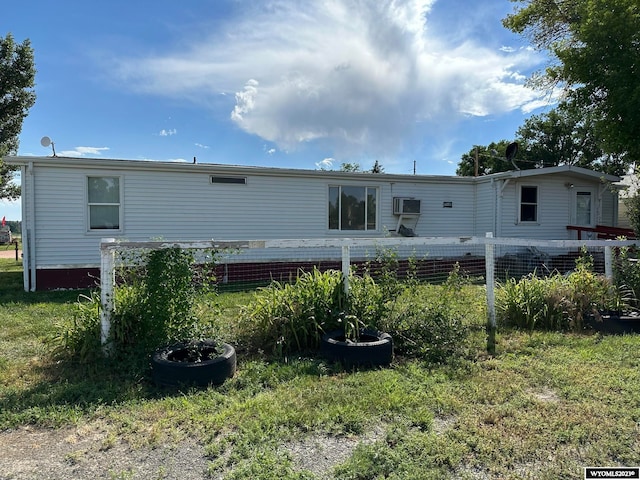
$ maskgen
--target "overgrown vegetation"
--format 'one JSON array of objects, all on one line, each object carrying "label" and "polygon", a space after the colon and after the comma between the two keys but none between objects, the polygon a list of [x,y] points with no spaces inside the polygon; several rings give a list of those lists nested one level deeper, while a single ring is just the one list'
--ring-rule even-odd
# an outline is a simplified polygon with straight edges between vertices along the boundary
[{"label": "overgrown vegetation", "polygon": [[428,285],[422,285],[413,278],[410,271],[408,281],[398,278],[397,257],[392,250],[377,252],[375,261],[365,264],[360,274],[353,269],[349,276],[349,292],[345,295],[342,274],[337,270],[301,272],[294,283],[274,282],[266,288],[259,289],[253,301],[243,309],[240,321],[240,341],[253,351],[263,350],[281,357],[297,352],[303,352],[318,349],[322,333],[343,328],[346,338],[357,341],[361,331],[366,328],[384,331],[392,336],[397,350],[400,354],[419,357],[437,363],[443,362],[458,355],[463,351],[470,326],[462,310],[454,307],[463,288],[469,284],[457,265],[443,286],[435,289]]},{"label": "overgrown vegetation", "polygon": [[637,310],[640,306],[640,263],[637,257],[637,250],[627,247],[619,249],[617,257],[614,263],[614,274],[615,284],[620,296],[622,303],[632,310]]},{"label": "overgrown vegetation", "polygon": [[[50,341],[59,331],[55,325],[78,316],[78,292],[21,292],[21,270],[10,260],[0,260],[0,423],[0,436],[19,426],[62,428],[69,426],[89,427],[105,432],[104,450],[124,441],[132,450],[179,443],[188,437],[204,446],[209,464],[205,478],[318,479],[367,479],[580,478],[583,466],[640,465],[637,431],[640,361],[635,353],[640,346],[638,335],[608,336],[582,330],[578,333],[537,330],[540,324],[509,329],[503,324],[497,338],[497,355],[488,357],[483,331],[486,313],[483,288],[472,284],[458,267],[441,286],[383,279],[374,268],[362,295],[373,295],[372,285],[401,288],[378,327],[393,331],[398,356],[390,369],[346,371],[325,363],[294,343],[290,347],[296,354],[279,355],[276,334],[272,335],[275,356],[256,348],[240,350],[238,374],[219,388],[171,393],[155,388],[140,365],[134,369],[118,358],[96,358],[85,363],[54,355]],[[215,329],[237,344],[243,338],[247,346],[257,331],[242,320],[246,306],[274,296],[284,305],[283,310],[265,306],[281,323],[289,312],[318,311],[316,322],[337,321],[339,313],[330,308],[341,294],[339,277],[314,271],[304,278],[304,292],[295,292],[295,286],[219,295]],[[587,312],[598,301],[587,297],[603,299],[615,288],[593,273],[586,257],[561,286]],[[322,469],[299,458],[334,457],[330,451],[317,452],[315,445],[326,443],[344,451]],[[195,317],[205,317],[210,296],[196,288]],[[132,290],[122,289],[117,304],[139,303]],[[95,301],[82,301],[87,317],[95,318]],[[529,291],[539,288],[538,280],[524,279]],[[550,327],[570,328],[570,323],[553,320]],[[287,336],[290,325],[273,330]],[[627,278],[640,277],[633,266]],[[84,452],[77,452],[77,461],[85,461]],[[293,297],[279,297],[281,289]],[[533,313],[536,302],[525,308]],[[94,293],[80,292],[91,299]],[[526,300],[539,298],[526,294]]]},{"label": "overgrown vegetation", "polygon": [[576,261],[576,268],[565,276],[557,272],[542,277],[535,272],[521,279],[510,278],[497,290],[496,307],[498,320],[502,325],[530,330],[536,329],[541,330],[570,331],[578,332],[584,329],[586,319],[590,316],[596,316],[603,310],[620,310],[622,303],[622,297],[619,290],[610,280],[593,272],[593,259],[585,252]]},{"label": "overgrown vegetation", "polygon": [[[111,354],[146,358],[151,351],[165,344],[181,341],[195,341],[207,338],[216,338],[217,305],[211,263],[215,253],[209,252],[209,263],[195,265],[194,252],[176,247],[146,251],[139,255],[130,255],[118,275],[120,285],[115,289],[110,335],[107,347]],[[73,317],[60,325],[60,332],[57,338],[58,352],[83,361],[93,360],[103,355],[103,348],[100,342],[100,319],[101,301],[99,292],[94,291],[87,295],[80,294]]]},{"label": "overgrown vegetation", "polygon": [[485,316],[484,298],[476,288],[471,286],[468,278],[457,263],[442,286],[422,285],[412,283],[403,291],[390,315],[380,321],[380,328],[392,335],[397,354],[423,359],[433,364],[446,363],[459,358],[467,347],[467,339],[473,329],[481,325],[477,320]]}]

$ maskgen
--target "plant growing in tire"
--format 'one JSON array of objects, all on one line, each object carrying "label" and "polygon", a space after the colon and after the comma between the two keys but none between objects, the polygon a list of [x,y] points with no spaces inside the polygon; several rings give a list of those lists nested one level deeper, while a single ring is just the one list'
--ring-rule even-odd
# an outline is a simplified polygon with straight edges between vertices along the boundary
[{"label": "plant growing in tire", "polygon": [[382,318],[389,315],[394,303],[395,297],[399,292],[389,287],[397,283],[397,279],[382,277],[388,282],[385,286],[378,284],[367,271],[361,276],[351,274],[349,280],[350,287],[346,299],[347,312],[341,312],[338,321],[342,328],[332,330],[323,334],[321,342],[321,354],[330,361],[337,362],[348,368],[360,366],[387,366],[393,361],[393,341],[391,336],[377,328]]},{"label": "plant growing in tire", "polygon": [[[240,330],[245,332],[244,346],[257,352],[266,351],[282,357],[297,352],[321,351],[329,360],[352,364],[389,365],[394,351],[391,337],[377,332],[381,325],[390,325],[387,319],[395,306],[396,299],[406,287],[397,279],[398,264],[395,255],[380,255],[374,267],[365,264],[365,270],[358,276],[354,270],[349,276],[350,290],[345,294],[343,272],[334,269],[305,271],[301,270],[292,283],[273,281],[269,286],[259,289],[251,302],[242,308],[240,318]],[[350,353],[346,359],[341,353],[341,343],[349,344],[349,353],[361,346],[368,347],[364,355]],[[376,281],[370,273],[375,268]],[[372,353],[376,350],[383,350],[379,353]]]},{"label": "plant growing in tire", "polygon": [[152,378],[157,385],[170,387],[219,385],[234,375],[236,368],[236,353],[234,347],[217,340],[211,314],[216,315],[217,309],[213,302],[209,302],[209,323],[196,315],[196,301],[198,297],[215,298],[215,290],[211,288],[214,278],[206,274],[213,269],[202,265],[195,265],[194,252],[175,247],[150,251],[146,263],[146,274],[143,291],[143,299],[145,306],[144,322],[149,339],[155,348],[151,358]]},{"label": "plant growing in tire", "polygon": [[234,375],[236,368],[236,351],[231,345],[210,340],[193,340],[188,342],[179,342],[159,349],[154,352],[152,358],[152,370],[154,382],[158,385],[163,386],[178,387],[182,385],[204,387],[211,385],[219,385]]}]

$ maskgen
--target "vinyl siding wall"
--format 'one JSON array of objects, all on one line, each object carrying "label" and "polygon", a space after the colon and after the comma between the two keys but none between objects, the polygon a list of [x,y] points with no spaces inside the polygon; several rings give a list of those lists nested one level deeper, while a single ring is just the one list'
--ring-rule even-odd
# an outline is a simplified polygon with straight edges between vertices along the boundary
[{"label": "vinyl siding wall", "polygon": [[[572,212],[574,207],[572,193],[574,189],[585,188],[594,188],[594,198],[595,218],[610,219],[612,212],[602,216],[601,211],[602,207],[598,200],[598,192],[599,182],[573,178],[568,176],[557,175],[553,176],[546,175],[538,177],[511,180],[504,190],[502,201],[501,236],[508,237],[543,239],[569,239],[573,236],[565,227],[575,222]],[[518,222],[520,186],[538,186],[538,222]],[[604,206],[612,210],[612,202]],[[573,185],[572,189],[567,185]]]},{"label": "vinyl siding wall", "polygon": [[492,232],[495,237],[498,233],[495,231],[497,214],[496,189],[499,183],[487,181],[476,185],[475,220],[475,230],[474,234],[477,236],[485,236],[487,232]]},{"label": "vinyl siding wall", "polygon": [[[107,236],[136,242],[154,239],[177,240],[228,240],[342,237],[381,237],[394,234],[399,218],[393,214],[393,197],[413,197],[421,200],[421,216],[404,218],[402,223],[420,236],[483,236],[491,230],[496,236],[543,239],[571,238],[565,227],[570,223],[571,193],[566,183],[578,183],[574,177],[561,175],[543,175],[509,180],[499,201],[496,196],[504,180],[472,182],[468,179],[438,178],[400,179],[383,175],[378,178],[305,173],[295,174],[246,170],[247,185],[210,183],[210,176],[226,174],[210,171],[207,167],[184,165],[184,170],[174,165],[169,168],[128,167],[92,166],[51,166],[39,164],[35,167],[34,182],[36,268],[81,267],[99,265],[99,241]],[[336,231],[328,229],[328,189],[329,185],[358,185],[378,187],[378,231]],[[121,178],[122,215],[121,232],[107,231],[87,232],[87,176],[117,176]],[[519,185],[534,185],[538,187],[538,222],[531,224],[518,223]],[[600,217],[605,224],[612,224],[614,205],[614,197],[606,188],[602,193],[605,209]],[[598,188],[599,182],[582,179],[582,183]],[[451,201],[451,209],[442,205]],[[236,174],[232,168],[227,175]]]},{"label": "vinyl siding wall", "polygon": [[[392,198],[396,196],[420,198],[422,202],[422,214],[402,222],[421,236],[474,235],[474,188],[472,184],[452,185],[445,182],[397,182],[302,176],[247,175],[247,185],[229,184],[212,184],[208,172],[149,171],[140,169],[66,168],[39,166],[35,170],[36,268],[55,268],[69,266],[97,266],[99,262],[99,244],[101,239],[107,237],[136,241],[155,239],[172,240],[236,240],[251,239],[386,236],[397,227],[398,217],[393,214]],[[378,231],[334,231],[328,229],[328,189],[329,185],[358,185],[378,187]],[[121,231],[87,231],[87,176],[116,176],[120,178],[122,219]],[[452,202],[454,208],[442,208],[445,201]]]},{"label": "vinyl siding wall", "polygon": [[[383,196],[382,204],[383,224],[386,230],[396,230],[399,216],[393,215],[393,197],[411,197],[421,200],[421,215],[414,217],[403,217],[402,222],[406,227],[413,229],[418,236],[469,236],[474,234],[475,213],[474,208],[475,203],[474,198],[475,187],[471,184],[457,184],[445,181],[434,182],[408,183],[395,182],[384,188],[383,192],[390,192]],[[451,202],[452,208],[443,207],[444,202]]]}]

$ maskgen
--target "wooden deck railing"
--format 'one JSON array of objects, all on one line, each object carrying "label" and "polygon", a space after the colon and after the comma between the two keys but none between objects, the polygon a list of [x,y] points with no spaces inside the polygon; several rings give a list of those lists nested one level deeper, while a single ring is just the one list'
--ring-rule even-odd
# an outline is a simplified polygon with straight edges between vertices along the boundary
[{"label": "wooden deck railing", "polygon": [[616,239],[620,237],[625,237],[630,240],[636,239],[636,235],[633,229],[628,229],[624,228],[599,225],[595,227],[568,225],[567,230],[577,231],[577,240],[582,240],[582,232],[595,232],[597,236],[597,239]]}]

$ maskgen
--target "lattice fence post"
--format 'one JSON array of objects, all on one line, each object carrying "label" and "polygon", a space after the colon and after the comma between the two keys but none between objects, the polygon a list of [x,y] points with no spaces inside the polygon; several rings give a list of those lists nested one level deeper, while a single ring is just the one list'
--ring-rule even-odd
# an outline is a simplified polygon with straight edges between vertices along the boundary
[{"label": "lattice fence post", "polygon": [[604,246],[605,272],[605,276],[609,279],[613,279],[613,261],[612,246]]},{"label": "lattice fence post", "polygon": [[491,355],[495,354],[496,348],[496,322],[495,299],[495,244],[490,240],[494,237],[492,232],[486,232],[486,242],[485,246],[486,294],[488,312],[487,327],[487,350]]},{"label": "lattice fence post", "polygon": [[349,292],[349,284],[350,262],[350,245],[342,245],[342,264],[343,284],[345,296],[348,296]]},{"label": "lattice fence post", "polygon": [[115,243],[115,239],[102,239],[100,251],[101,255],[100,281],[101,307],[101,343],[105,352],[108,353],[107,341],[109,337],[111,326],[111,316],[114,306],[115,270],[115,251],[111,246]]}]

